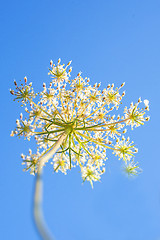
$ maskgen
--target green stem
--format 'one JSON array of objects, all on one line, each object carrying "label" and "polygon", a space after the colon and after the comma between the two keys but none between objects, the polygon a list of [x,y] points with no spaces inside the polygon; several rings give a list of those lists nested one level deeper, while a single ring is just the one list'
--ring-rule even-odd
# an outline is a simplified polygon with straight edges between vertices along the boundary
[{"label": "green stem", "polygon": [[76,130],[80,130],[95,131],[107,131],[110,129],[102,129],[104,128],[99,129],[95,129],[95,127],[105,127],[115,125],[121,123],[122,123],[128,120],[130,118],[126,118],[126,119],[119,121],[111,123],[105,124],[102,123],[95,125],[87,127],[79,127],[74,129]]},{"label": "green stem", "polygon": [[42,200],[43,192],[42,194],[43,184],[42,179],[43,167],[46,162],[53,156],[60,146],[64,140],[67,136],[67,134],[68,133],[64,132],[62,134],[53,146],[53,148],[46,154],[42,157],[39,163],[38,169],[35,186],[34,201],[34,218],[36,226],[43,240],[53,240],[53,238],[50,233],[46,225],[43,217],[42,206]]}]

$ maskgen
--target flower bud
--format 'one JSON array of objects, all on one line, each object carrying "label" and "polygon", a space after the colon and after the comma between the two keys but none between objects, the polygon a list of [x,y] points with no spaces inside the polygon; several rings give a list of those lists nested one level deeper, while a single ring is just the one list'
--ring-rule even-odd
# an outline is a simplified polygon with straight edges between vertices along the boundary
[{"label": "flower bud", "polygon": [[24,79],[26,85],[27,82],[27,77],[25,75]]},{"label": "flower bud", "polygon": [[11,131],[11,132],[10,136],[14,136],[14,131]]},{"label": "flower bud", "polygon": [[72,70],[72,67],[70,67],[69,72],[69,74]]},{"label": "flower bud", "polygon": [[125,96],[125,90],[122,94],[122,97]]},{"label": "flower bud", "polygon": [[25,160],[25,156],[22,152],[21,157],[24,161]]},{"label": "flower bud", "polygon": [[10,92],[13,96],[14,94],[14,90],[11,90],[10,88]]},{"label": "flower bud", "polygon": [[138,148],[135,148],[135,153],[138,153]]},{"label": "flower bud", "polygon": [[50,62],[50,66],[52,66],[53,65],[53,61],[51,60]]},{"label": "flower bud", "polygon": [[124,135],[127,131],[127,129],[124,129],[123,132]]},{"label": "flower bud", "polygon": [[122,88],[125,84],[125,82],[121,84],[121,86]]},{"label": "flower bud", "polygon": [[71,61],[69,61],[67,65],[68,66],[73,62]]},{"label": "flower bud", "polygon": [[126,137],[122,136],[122,140],[125,140],[125,138]]},{"label": "flower bud", "polygon": [[149,115],[148,117],[145,118],[146,121],[149,121],[150,119]]}]

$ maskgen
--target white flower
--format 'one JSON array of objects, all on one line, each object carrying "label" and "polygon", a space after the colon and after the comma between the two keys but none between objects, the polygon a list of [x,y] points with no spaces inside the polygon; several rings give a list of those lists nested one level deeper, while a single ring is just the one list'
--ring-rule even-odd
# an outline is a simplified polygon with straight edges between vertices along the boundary
[{"label": "white flower", "polygon": [[[37,153],[33,154],[30,149],[28,157],[22,154],[23,164],[27,164],[25,170],[30,170],[31,174],[36,174],[38,166],[41,168],[40,160],[52,151],[59,140],[61,136],[65,136],[59,145],[59,148],[53,158],[52,164],[55,172],[61,171],[66,174],[67,170],[78,165],[81,170],[83,181],[88,180],[93,187],[93,181],[99,181],[104,171],[105,164],[107,157],[107,150],[111,150],[117,156],[128,164],[134,155],[138,151],[131,142],[122,135],[126,133],[125,125],[137,126],[141,125],[150,118],[145,116],[145,110],[149,110],[149,101],[144,99],[145,109],[139,109],[140,98],[136,104],[131,103],[130,108],[125,107],[124,112],[124,116],[120,117],[119,114],[116,118],[115,112],[118,108],[125,93],[120,93],[120,89],[124,86],[124,82],[119,88],[114,87],[114,84],[109,85],[101,91],[100,88],[100,83],[91,86],[88,78],[83,78],[80,72],[74,79],[70,80],[70,75],[72,68],[66,70],[71,63],[70,61],[67,66],[61,65],[59,59],[57,65],[50,62],[51,68],[49,74],[52,78],[48,88],[46,83],[43,83],[43,90],[35,95],[30,83],[27,86],[27,79],[25,78],[25,83],[19,86],[15,83],[16,91],[10,90],[11,94],[16,96],[15,100],[20,101],[25,104],[29,103],[25,111],[26,116],[28,113],[28,118],[21,114],[19,119],[16,122],[17,126],[15,130],[11,132],[11,136],[17,135],[22,136],[29,140],[33,135],[37,144]],[[50,154],[46,161],[51,158]],[[110,114],[114,109],[114,114]],[[129,170],[131,166],[127,165]],[[36,101],[32,101],[36,97]],[[120,136],[123,136],[121,141]]]},{"label": "white flower", "polygon": [[146,107],[149,106],[149,100],[145,99],[144,102],[144,103]]},{"label": "white flower", "polygon": [[144,102],[144,106],[145,104],[146,110],[150,111],[149,110],[149,100],[145,99]]},{"label": "white flower", "polygon": [[134,154],[138,152],[138,149],[134,147],[133,142],[130,143],[129,140],[129,138],[126,140],[123,136],[121,142],[119,139],[117,142],[115,146],[115,149],[113,153],[117,156],[119,156],[119,159],[122,159],[126,162],[131,160],[134,155]]},{"label": "white flower", "polygon": [[[130,125],[132,128],[132,130],[134,126],[136,127],[140,127],[138,126],[143,125],[146,120],[145,116],[144,118],[145,113],[144,109],[140,109],[139,106],[139,105],[141,101],[138,100],[138,102],[134,104],[133,105],[133,101],[130,105],[130,108],[125,107],[124,111],[125,117],[125,121],[126,125]],[[146,106],[145,110],[149,110],[148,106],[147,108]],[[148,101],[147,99],[146,101]]]},{"label": "white flower", "polygon": [[124,165],[123,169],[125,173],[126,174],[130,177],[131,176],[135,176],[142,172],[142,171],[137,164],[136,162],[135,164],[133,160],[128,163]]}]

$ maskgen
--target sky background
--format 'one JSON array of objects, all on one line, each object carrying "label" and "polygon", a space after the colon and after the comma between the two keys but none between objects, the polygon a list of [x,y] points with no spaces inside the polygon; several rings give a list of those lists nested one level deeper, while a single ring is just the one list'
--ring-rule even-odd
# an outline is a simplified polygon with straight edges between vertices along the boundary
[{"label": "sky background", "polygon": [[151,120],[141,127],[127,133],[140,149],[134,160],[139,162],[143,172],[138,178],[128,179],[122,172],[121,162],[109,152],[106,173],[102,176],[101,183],[96,182],[93,190],[88,182],[82,185],[82,180],[78,168],[73,170],[66,175],[60,174],[54,174],[50,163],[44,168],[44,199],[43,206],[45,218],[56,240],[126,240],[160,240],[160,159],[159,155],[160,143],[159,131],[160,111],[159,103],[160,75],[160,0],[150,0],[98,0],[58,0],[40,0],[16,1],[6,0],[0,3],[0,80],[1,137],[0,192],[0,239],[7,240],[18,240],[39,239],[33,222],[32,211],[32,204],[35,178],[22,170],[20,153],[27,154],[29,147],[34,148],[33,142],[28,142],[21,139],[10,137],[10,133],[16,126],[15,122],[23,110],[13,99],[8,89],[13,88],[13,79],[19,80],[27,76],[37,90],[42,90],[43,81],[49,83],[48,70],[50,60],[57,61],[59,56],[65,64],[72,59],[73,77],[80,71],[91,80],[91,84],[101,82],[101,89],[105,88],[110,82],[119,87],[124,81],[126,93],[121,110],[132,101],[136,102],[140,96],[144,99],[149,99]]}]

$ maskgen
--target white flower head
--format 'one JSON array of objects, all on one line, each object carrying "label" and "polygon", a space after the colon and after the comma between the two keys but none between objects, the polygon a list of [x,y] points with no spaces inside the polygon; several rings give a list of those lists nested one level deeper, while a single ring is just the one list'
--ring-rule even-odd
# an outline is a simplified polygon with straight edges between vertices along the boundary
[{"label": "white flower head", "polygon": [[[30,84],[27,84],[27,79],[25,78],[25,83],[18,86],[17,82],[14,83],[16,90],[10,90],[11,94],[15,95],[15,99],[29,105],[28,106],[23,117],[22,113],[16,122],[17,126],[15,130],[11,132],[11,136],[17,135],[20,137],[22,136],[29,140],[33,136],[37,144],[37,153],[34,154],[30,149],[28,156],[22,155],[23,162],[26,166],[25,171],[30,170],[30,174],[36,174],[41,165],[41,161],[45,156],[49,156],[47,161],[53,157],[52,161],[54,172],[61,172],[65,174],[73,167],[79,165],[82,175],[83,181],[88,180],[93,187],[93,182],[100,181],[101,176],[104,172],[108,150],[110,150],[127,164],[127,171],[135,173],[135,165],[130,166],[131,159],[138,150],[128,138],[123,136],[126,132],[126,126],[129,125],[133,128],[144,124],[144,122],[149,120],[149,117],[144,117],[145,110],[149,110],[149,101],[144,99],[145,109],[140,109],[141,98],[136,104],[131,103],[130,108],[125,107],[124,112],[124,116],[120,117],[120,115],[114,112],[118,109],[125,93],[120,90],[124,86],[124,82],[119,88],[110,83],[101,92],[100,83],[92,86],[88,78],[83,78],[81,72],[74,78],[70,80],[71,67],[69,68],[71,61],[66,65],[60,64],[60,58],[56,66],[51,60],[49,74],[52,78],[50,84],[43,83],[43,88],[41,92],[35,94]],[[56,147],[56,153],[54,156],[50,153]],[[114,110],[113,115],[111,112]]]}]

